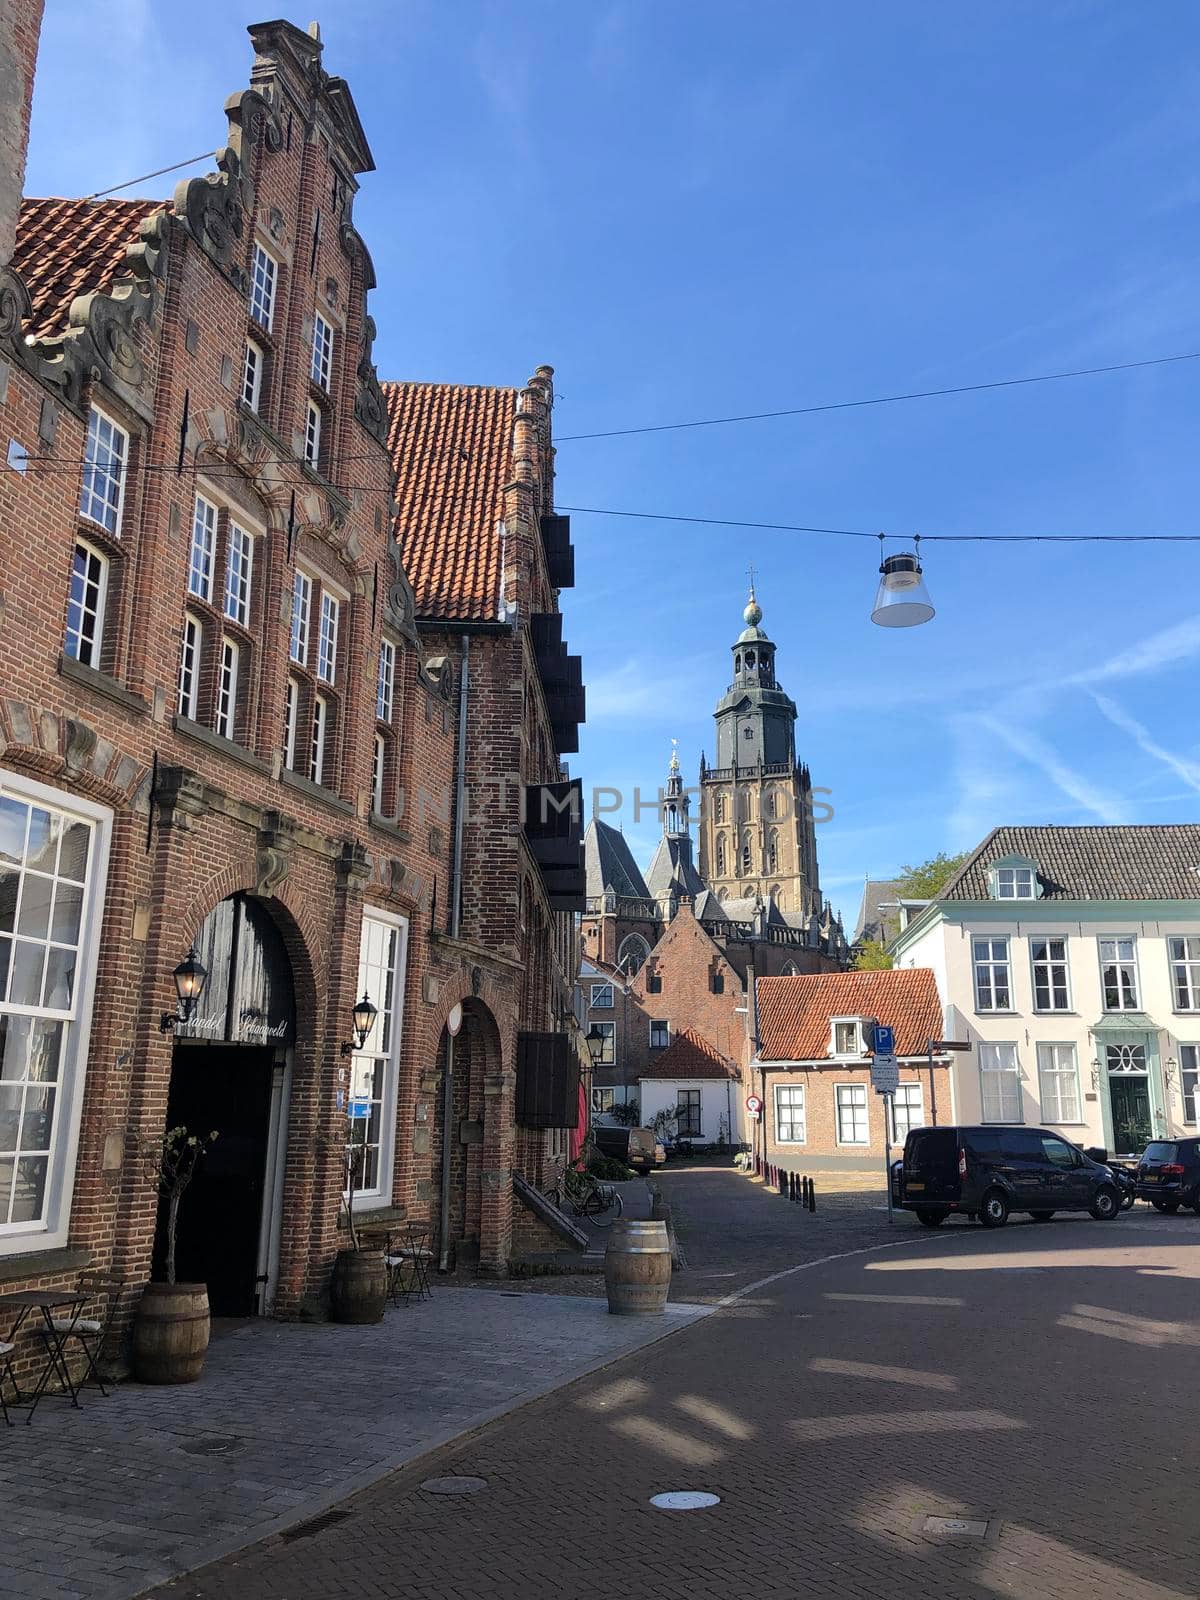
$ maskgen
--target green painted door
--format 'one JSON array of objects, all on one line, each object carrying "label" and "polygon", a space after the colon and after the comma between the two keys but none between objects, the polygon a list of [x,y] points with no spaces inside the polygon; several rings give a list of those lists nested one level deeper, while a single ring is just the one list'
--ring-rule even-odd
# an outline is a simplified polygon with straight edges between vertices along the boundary
[{"label": "green painted door", "polygon": [[1153,1137],[1148,1079],[1144,1076],[1114,1074],[1109,1078],[1114,1154],[1140,1154]]}]

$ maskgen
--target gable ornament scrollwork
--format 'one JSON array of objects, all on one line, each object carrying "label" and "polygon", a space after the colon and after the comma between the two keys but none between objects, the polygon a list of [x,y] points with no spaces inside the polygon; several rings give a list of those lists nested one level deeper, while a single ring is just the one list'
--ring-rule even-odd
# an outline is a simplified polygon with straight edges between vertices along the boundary
[{"label": "gable ornament scrollwork", "polygon": [[180,181],[174,193],[175,214],[201,247],[244,293],[248,288],[247,274],[241,263],[241,243],[244,233],[248,197],[239,158],[235,150],[230,146],[223,149],[217,157],[218,172]]}]

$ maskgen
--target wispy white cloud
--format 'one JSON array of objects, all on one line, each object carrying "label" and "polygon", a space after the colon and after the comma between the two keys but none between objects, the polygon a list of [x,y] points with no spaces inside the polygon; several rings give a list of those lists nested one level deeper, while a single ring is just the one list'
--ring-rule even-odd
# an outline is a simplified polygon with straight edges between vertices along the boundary
[{"label": "wispy white cloud", "polygon": [[1067,685],[1082,686],[1152,673],[1200,655],[1200,614],[1161,630],[1119,652],[1107,660],[1072,675],[1064,681]]},{"label": "wispy white cloud", "polygon": [[1132,738],[1143,752],[1161,763],[1196,792],[1200,792],[1200,764],[1172,752],[1157,742],[1146,727],[1128,713],[1109,697],[1093,692],[1092,698],[1101,712],[1112,725]]},{"label": "wispy white cloud", "polygon": [[1117,823],[1127,820],[1127,808],[1119,797],[1096,785],[1068,765],[1046,741],[1026,729],[1019,729],[989,714],[975,719],[980,727],[1007,745],[1012,751],[1037,769],[1083,809],[1106,823]]},{"label": "wispy white cloud", "polygon": [[653,712],[658,725],[664,728],[663,745],[663,770],[670,756],[670,711],[672,707],[686,707],[694,704],[704,688],[703,680],[697,674],[681,673],[665,679],[661,673],[648,674],[645,661],[628,658],[617,666],[589,674],[587,686],[588,723],[619,722]]}]

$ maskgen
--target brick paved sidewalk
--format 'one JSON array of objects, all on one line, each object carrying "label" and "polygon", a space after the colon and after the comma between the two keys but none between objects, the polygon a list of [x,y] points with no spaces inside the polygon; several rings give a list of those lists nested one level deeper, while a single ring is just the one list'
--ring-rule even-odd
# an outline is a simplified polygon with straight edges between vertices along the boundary
[{"label": "brick paved sidewalk", "polygon": [[57,1398],[44,1401],[32,1425],[0,1430],[0,1595],[5,1600],[120,1600],[314,1514],[432,1447],[707,1314],[703,1308],[674,1305],[665,1318],[613,1318],[602,1301],[499,1294],[475,1288],[446,1294],[435,1288],[432,1300],[392,1311],[375,1327],[250,1323],[215,1340],[199,1384],[161,1389],[126,1383],[107,1399],[89,1390],[79,1413]]}]

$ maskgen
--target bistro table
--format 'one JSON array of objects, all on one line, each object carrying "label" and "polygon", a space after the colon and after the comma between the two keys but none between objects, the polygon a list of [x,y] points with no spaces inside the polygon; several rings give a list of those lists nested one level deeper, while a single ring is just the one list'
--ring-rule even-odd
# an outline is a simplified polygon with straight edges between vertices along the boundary
[{"label": "bistro table", "polygon": [[[34,1389],[28,1397],[23,1396],[10,1372],[18,1406],[28,1406],[27,1424],[32,1422],[33,1415],[53,1373],[59,1376],[70,1394],[73,1407],[79,1408],[78,1387],[72,1382],[65,1352],[69,1330],[87,1298],[74,1289],[50,1290],[33,1289],[0,1294],[0,1314],[7,1310],[14,1310],[17,1314],[5,1341],[15,1346],[19,1332],[31,1313],[39,1312],[43,1326],[37,1330],[43,1336],[46,1347],[46,1361]],[[68,1317],[56,1320],[68,1322],[68,1328],[56,1329],[54,1313],[65,1307],[71,1308]]]}]

